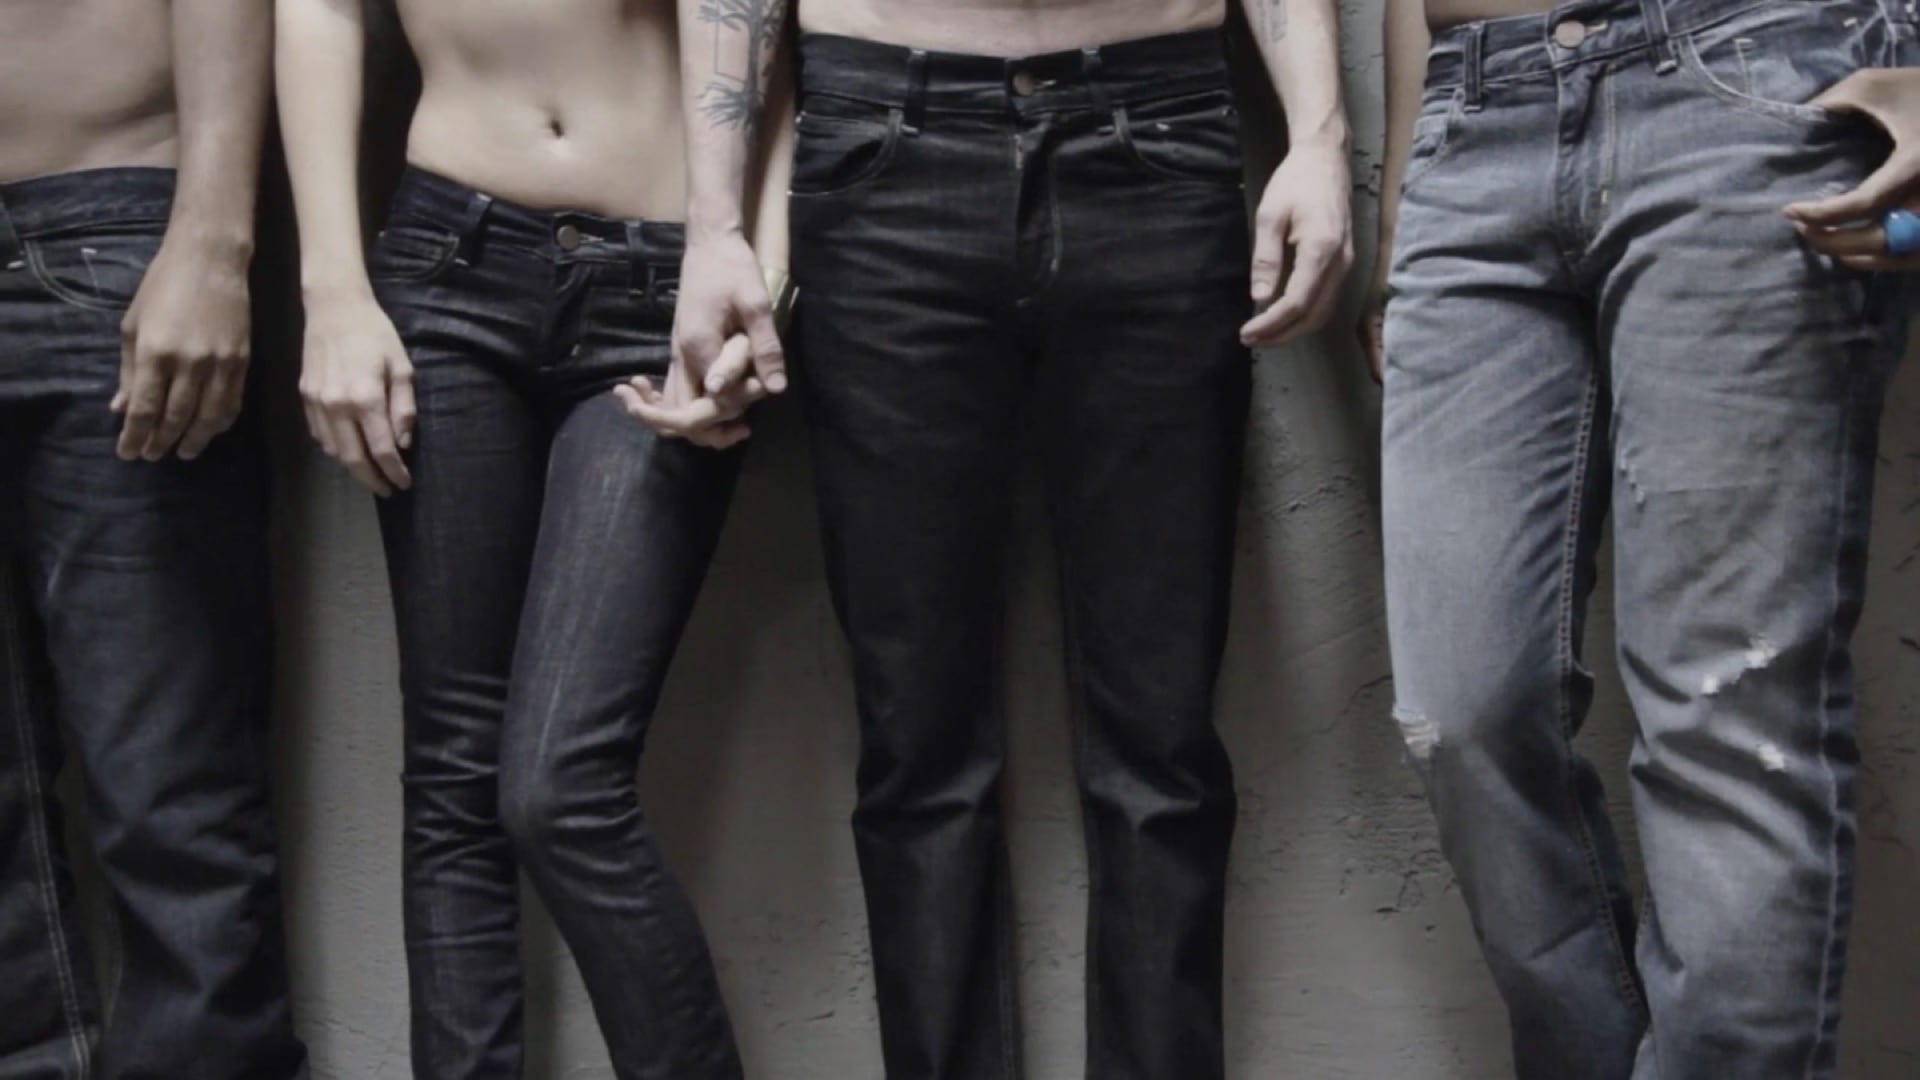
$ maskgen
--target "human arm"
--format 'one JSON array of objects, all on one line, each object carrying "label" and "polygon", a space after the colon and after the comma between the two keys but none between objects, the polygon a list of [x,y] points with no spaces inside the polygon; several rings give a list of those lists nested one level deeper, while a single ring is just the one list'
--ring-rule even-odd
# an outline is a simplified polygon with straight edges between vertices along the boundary
[{"label": "human arm", "polygon": [[793,137],[791,51],[783,49],[786,0],[679,0],[688,170],[687,245],[676,308],[671,369],[661,387],[639,378],[615,389],[628,412],[661,433],[718,449],[733,445],[750,434],[741,417],[751,402],[786,389],[786,376],[773,295],[787,271],[787,178]]},{"label": "human arm", "polygon": [[1422,0],[1387,0],[1384,10],[1383,37],[1386,73],[1386,127],[1384,139],[1378,236],[1372,274],[1365,295],[1359,331],[1361,344],[1376,383],[1383,379],[1383,333],[1388,274],[1391,266],[1400,200],[1416,119],[1420,113],[1431,37]]},{"label": "human arm", "polygon": [[1249,345],[1275,345],[1322,327],[1338,302],[1340,286],[1352,260],[1349,153],[1351,137],[1341,91],[1337,8],[1333,0],[1241,0],[1267,69],[1281,100],[1287,122],[1288,153],[1267,183],[1256,217],[1251,283],[1253,301],[1265,308],[1241,329],[1241,338]]},{"label": "human arm", "polygon": [[276,0],[278,101],[300,237],[300,282],[306,320],[300,386],[310,432],[328,455],[337,459],[365,486],[382,496],[411,483],[401,452],[410,444],[414,414],[411,365],[392,323],[375,300],[365,263],[358,172],[366,30],[362,0]]},{"label": "human arm", "polygon": [[120,382],[110,406],[124,417],[116,449],[121,459],[157,461],[171,451],[190,461],[233,424],[242,409],[251,345],[251,302],[248,278],[255,242],[255,212],[271,65],[271,18],[264,5],[217,0],[171,0],[170,24],[179,128],[179,155],[175,194],[165,236],[124,317]]},{"label": "human arm", "polygon": [[1863,69],[1839,83],[1814,101],[1828,109],[1865,116],[1879,125],[1892,140],[1892,150],[1886,162],[1851,191],[1825,199],[1793,204],[1785,211],[1812,249],[1838,257],[1844,264],[1863,271],[1920,270],[1920,255],[1898,257],[1887,254],[1887,236],[1880,219],[1887,211],[1899,208],[1920,211],[1920,68]]}]

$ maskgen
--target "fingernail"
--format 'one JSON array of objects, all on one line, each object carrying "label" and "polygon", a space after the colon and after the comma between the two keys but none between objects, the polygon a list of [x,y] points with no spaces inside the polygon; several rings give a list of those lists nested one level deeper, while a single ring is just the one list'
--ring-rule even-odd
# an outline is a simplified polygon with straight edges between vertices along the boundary
[{"label": "fingernail", "polygon": [[783,372],[775,372],[767,377],[765,381],[768,389],[774,393],[783,392],[787,386],[787,379]]}]

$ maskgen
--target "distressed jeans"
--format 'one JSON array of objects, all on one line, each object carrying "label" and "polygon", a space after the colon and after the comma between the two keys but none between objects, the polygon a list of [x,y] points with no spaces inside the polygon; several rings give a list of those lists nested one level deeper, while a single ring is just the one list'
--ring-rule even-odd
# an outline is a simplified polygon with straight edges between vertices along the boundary
[{"label": "distressed jeans", "polygon": [[[1437,35],[1405,186],[1386,328],[1384,536],[1398,717],[1510,1019],[1517,1070],[1527,1080],[1701,1080],[1832,1076],[1853,881],[1858,753],[1849,642],[1862,602],[1876,437],[1885,385],[1904,347],[1905,281],[1856,273],[1805,249],[1780,212],[1787,203],[1850,188],[1887,154],[1876,128],[1806,103],[1857,68],[1915,62],[1915,6],[1906,0],[1588,0],[1543,15],[1470,24]],[[1612,514],[1618,659],[1637,721],[1630,774],[1649,895],[1638,920],[1596,771],[1573,744],[1594,688],[1580,646],[1603,521]]]},{"label": "distressed jeans", "polygon": [[[107,407],[120,381],[122,318],[163,238],[175,179],[166,169],[101,169],[0,184],[0,1080],[284,1080],[304,1073],[305,1054],[292,1029],[269,785],[270,627],[266,448],[252,410],[194,461],[123,462],[113,453],[122,421]],[[71,746],[86,802],[86,830],[115,919],[120,957],[117,980],[105,996],[97,991],[53,786],[63,766],[63,742]]]},{"label": "distressed jeans", "polygon": [[1021,1073],[1007,872],[998,789],[1005,756],[997,668],[1004,552],[1024,405],[1030,408],[1057,543],[1076,760],[1089,853],[1087,976],[1088,1076],[1101,1080],[1219,1080],[1222,1068],[1222,932],[1235,792],[1227,754],[1213,724],[1213,688],[1224,642],[1251,364],[1236,331],[1249,313],[1249,236],[1235,113],[1219,33],[1201,32],[1021,59],[929,53],[823,34],[802,37],[792,208],[799,390],[810,418],[829,581],[853,654],[862,744],[854,828],[869,913],[884,1059],[889,1080],[1003,1080]]},{"label": "distressed jeans", "polygon": [[637,790],[638,759],[670,661],[703,580],[729,504],[739,456],[661,439],[627,414],[609,390],[634,375],[665,375],[683,239],[679,223],[629,221],[516,207],[428,172],[409,170],[370,257],[371,278],[414,363],[418,421],[409,460],[413,487],[379,503],[397,622],[405,725],[404,920],[411,986],[413,1071],[432,1080],[520,1080],[524,1068],[518,868],[526,871],[578,963],[620,1080],[736,1080],[742,1072],[706,942],[689,899],[666,867]]}]

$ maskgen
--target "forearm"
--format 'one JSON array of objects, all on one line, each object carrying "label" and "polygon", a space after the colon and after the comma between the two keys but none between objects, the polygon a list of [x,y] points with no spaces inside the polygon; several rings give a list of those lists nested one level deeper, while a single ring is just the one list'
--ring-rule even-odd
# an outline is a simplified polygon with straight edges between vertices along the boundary
[{"label": "forearm", "polygon": [[361,0],[276,0],[277,76],[279,111],[299,230],[301,287],[310,297],[319,294],[371,295],[364,260],[358,169],[365,35]]},{"label": "forearm", "polygon": [[1413,129],[1421,109],[1430,37],[1422,0],[1386,0],[1383,32],[1386,74],[1386,116],[1379,224],[1379,257],[1374,276],[1382,279],[1392,250],[1402,186],[1411,145]]},{"label": "forearm", "polygon": [[190,238],[245,264],[253,249],[261,149],[268,105],[272,60],[272,13],[265,0],[172,0],[171,18],[180,145],[176,190],[168,238]]},{"label": "forearm", "polygon": [[761,136],[755,181],[748,193],[750,241],[757,258],[765,268],[784,271],[789,268],[788,210],[791,166],[795,132],[794,91],[790,50],[782,50],[768,88],[766,132]]},{"label": "forearm", "polygon": [[716,235],[746,233],[746,180],[767,109],[767,92],[787,13],[787,0],[678,0],[682,43],[682,71],[687,133],[689,194],[687,221],[690,241]]},{"label": "forearm", "polygon": [[1274,86],[1281,100],[1287,123],[1289,149],[1319,144],[1345,153],[1350,143],[1350,132],[1341,90],[1338,15],[1335,0],[1241,0]]}]

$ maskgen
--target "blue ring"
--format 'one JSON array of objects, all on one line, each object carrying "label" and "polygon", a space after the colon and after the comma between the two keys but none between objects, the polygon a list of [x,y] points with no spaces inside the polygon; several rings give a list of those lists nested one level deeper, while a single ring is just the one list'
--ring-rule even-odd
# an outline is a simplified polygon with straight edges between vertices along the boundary
[{"label": "blue ring", "polygon": [[1920,255],[1920,215],[1911,210],[1902,208],[1888,211],[1883,219],[1887,254],[1896,257]]}]

